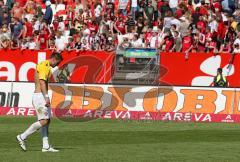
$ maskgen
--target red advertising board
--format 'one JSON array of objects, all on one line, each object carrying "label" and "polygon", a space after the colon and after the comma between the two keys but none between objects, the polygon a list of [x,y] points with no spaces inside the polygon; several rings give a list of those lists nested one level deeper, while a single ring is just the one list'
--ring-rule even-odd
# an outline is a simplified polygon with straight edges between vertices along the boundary
[{"label": "red advertising board", "polygon": [[190,53],[188,59],[185,58],[185,54],[181,53],[160,53],[160,63],[161,67],[165,69],[166,72],[160,76],[159,83],[166,83],[171,85],[186,86],[210,86],[213,81],[214,76],[217,74],[217,70],[219,67],[223,68],[223,75],[225,75],[229,83],[229,87],[240,87],[240,55],[225,54],[221,54],[215,55],[208,53]]},{"label": "red advertising board", "polygon": [[[113,68],[114,54],[102,51],[63,51],[62,55],[64,59],[60,66],[54,69],[53,76],[53,82],[60,79],[58,77],[68,77],[71,83],[108,83],[111,78],[113,74]],[[52,51],[48,50],[49,51],[27,50],[0,50],[0,81],[34,81],[34,71],[36,67],[36,64],[42,61],[47,59],[50,55]]]},{"label": "red advertising board", "polygon": [[[166,70],[164,72],[160,70],[160,77],[159,79],[160,83],[182,86],[210,86],[219,67],[223,68],[223,74],[227,77],[230,87],[240,87],[240,55],[224,54],[215,55],[208,53],[190,53],[188,60],[183,53],[160,53],[160,66]],[[67,70],[71,83],[107,83],[111,80],[113,73],[115,54],[102,51],[64,51],[62,53],[64,60],[63,62],[53,74],[53,82],[58,81],[62,71],[65,71],[64,77]],[[37,63],[47,59],[50,55],[52,51],[24,50],[0,50],[0,81],[33,81],[35,67]]]},{"label": "red advertising board", "polygon": [[[62,119],[67,121],[68,120],[74,121],[75,118],[76,122],[79,118],[86,119],[86,121],[97,119],[111,119],[134,120],[138,120],[161,121],[167,121],[190,122],[210,122],[235,123],[239,123],[239,117],[240,115],[216,114],[211,113],[207,114],[203,113],[193,113],[171,112],[157,112],[135,111],[130,111],[108,110],[110,111],[102,110],[86,110],[72,109],[70,110],[52,109],[52,113],[53,117]],[[36,116],[36,113],[34,108],[16,108],[4,107],[0,107],[0,116]]]}]

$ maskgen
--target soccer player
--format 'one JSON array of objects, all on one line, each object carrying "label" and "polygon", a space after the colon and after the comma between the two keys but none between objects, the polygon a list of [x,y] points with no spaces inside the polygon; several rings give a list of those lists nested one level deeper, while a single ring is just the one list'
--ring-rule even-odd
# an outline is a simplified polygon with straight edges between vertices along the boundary
[{"label": "soccer player", "polygon": [[35,91],[32,99],[34,108],[35,108],[38,120],[38,121],[34,123],[24,132],[16,137],[22,150],[26,151],[27,149],[26,148],[25,141],[29,135],[33,134],[35,132],[39,129],[40,129],[43,143],[42,152],[56,152],[60,151],[55,149],[49,145],[48,136],[48,126],[49,128],[51,114],[50,101],[48,94],[48,82],[50,78],[51,74],[51,68],[57,66],[63,59],[60,53],[52,53],[49,59],[40,63],[36,66],[35,79]]}]

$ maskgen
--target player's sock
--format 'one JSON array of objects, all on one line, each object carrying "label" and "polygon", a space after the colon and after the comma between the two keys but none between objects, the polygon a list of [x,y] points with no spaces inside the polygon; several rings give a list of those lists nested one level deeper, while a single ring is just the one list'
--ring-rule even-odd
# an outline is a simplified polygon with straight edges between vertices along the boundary
[{"label": "player's sock", "polygon": [[49,125],[48,124],[46,125],[45,126],[41,128],[41,132],[43,144],[43,148],[47,148],[46,149],[50,147],[48,139],[48,129]]},{"label": "player's sock", "polygon": [[25,131],[25,132],[20,135],[21,139],[24,140],[30,135],[36,131],[40,128],[42,127],[40,122],[38,121],[34,123]]}]

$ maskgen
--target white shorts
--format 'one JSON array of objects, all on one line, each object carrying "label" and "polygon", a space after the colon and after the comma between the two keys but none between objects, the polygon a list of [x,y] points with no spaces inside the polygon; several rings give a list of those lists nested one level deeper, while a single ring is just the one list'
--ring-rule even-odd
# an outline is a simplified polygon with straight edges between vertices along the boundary
[{"label": "white shorts", "polygon": [[42,93],[34,93],[33,96],[32,101],[34,108],[35,108],[38,119],[39,120],[46,119],[50,119],[51,115],[51,109],[52,108],[48,107],[45,106],[46,102],[44,96],[43,97]]}]

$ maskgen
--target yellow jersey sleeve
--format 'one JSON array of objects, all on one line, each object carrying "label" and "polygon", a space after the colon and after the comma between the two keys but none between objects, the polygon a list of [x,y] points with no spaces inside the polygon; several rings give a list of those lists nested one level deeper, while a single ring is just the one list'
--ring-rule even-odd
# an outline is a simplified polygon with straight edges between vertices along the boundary
[{"label": "yellow jersey sleeve", "polygon": [[44,61],[40,63],[39,63],[36,68],[37,70],[38,75],[39,79],[39,80],[43,80],[48,81],[49,77],[50,79],[51,73],[51,68],[49,62],[50,61]]}]

